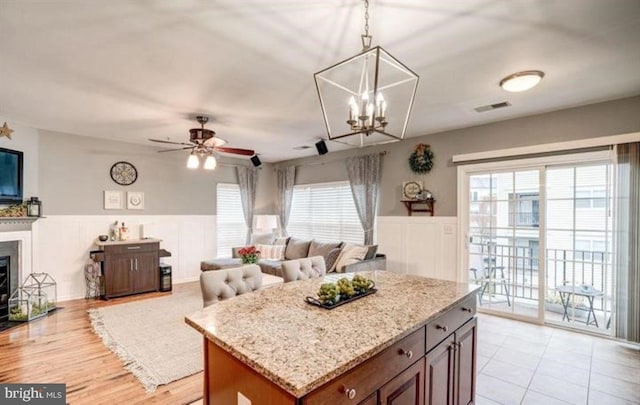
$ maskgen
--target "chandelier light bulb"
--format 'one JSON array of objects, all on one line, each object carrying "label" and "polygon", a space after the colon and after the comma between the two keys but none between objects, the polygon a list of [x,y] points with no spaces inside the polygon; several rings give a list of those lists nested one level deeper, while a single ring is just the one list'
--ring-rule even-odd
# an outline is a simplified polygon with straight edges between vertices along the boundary
[{"label": "chandelier light bulb", "polygon": [[206,157],[204,164],[204,169],[207,170],[213,170],[216,168],[217,164],[216,158],[214,156],[210,155]]},{"label": "chandelier light bulb", "polygon": [[192,152],[189,156],[187,163],[187,168],[192,169],[197,169],[199,166],[199,159],[197,155],[193,153]]},{"label": "chandelier light bulb", "polygon": [[506,77],[500,81],[500,86],[505,90],[511,92],[520,92],[528,90],[534,87],[541,81],[544,76],[544,72],[536,70],[532,70],[530,71],[524,71],[515,73]]}]

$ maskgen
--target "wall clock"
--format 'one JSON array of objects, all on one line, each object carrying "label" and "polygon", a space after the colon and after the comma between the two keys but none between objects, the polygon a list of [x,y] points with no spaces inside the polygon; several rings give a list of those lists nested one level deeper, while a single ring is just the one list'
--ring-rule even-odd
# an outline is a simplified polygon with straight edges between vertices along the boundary
[{"label": "wall clock", "polygon": [[123,161],[119,161],[121,162],[117,162],[111,167],[110,172],[111,177],[114,182],[120,185],[130,185],[134,183],[137,179],[138,174],[137,170],[133,164]]}]

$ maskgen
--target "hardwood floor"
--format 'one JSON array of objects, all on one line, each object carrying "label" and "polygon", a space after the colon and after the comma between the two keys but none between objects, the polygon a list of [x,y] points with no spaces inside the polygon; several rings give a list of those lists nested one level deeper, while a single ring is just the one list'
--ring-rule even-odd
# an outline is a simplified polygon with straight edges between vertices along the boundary
[{"label": "hardwood floor", "polygon": [[[104,403],[117,404],[188,404],[202,398],[203,386],[203,372],[159,387],[155,392],[148,394],[138,380],[124,368],[118,357],[106,348],[98,336],[94,334],[87,313],[88,309],[168,295],[169,293],[150,293],[141,295],[102,301],[93,299],[68,301],[60,303],[61,309],[57,310],[46,317],[0,332],[0,383],[65,383],[67,391],[67,403],[72,404],[100,404]],[[174,285],[174,291],[178,292],[187,285]]]}]

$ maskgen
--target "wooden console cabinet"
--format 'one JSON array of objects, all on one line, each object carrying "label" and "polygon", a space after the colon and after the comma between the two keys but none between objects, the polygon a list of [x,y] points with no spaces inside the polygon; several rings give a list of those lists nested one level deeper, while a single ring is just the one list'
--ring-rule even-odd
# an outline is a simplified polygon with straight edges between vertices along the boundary
[{"label": "wooden console cabinet", "polygon": [[133,241],[129,243],[102,243],[102,264],[104,292],[103,296],[105,299],[159,290],[159,242],[138,242]]}]

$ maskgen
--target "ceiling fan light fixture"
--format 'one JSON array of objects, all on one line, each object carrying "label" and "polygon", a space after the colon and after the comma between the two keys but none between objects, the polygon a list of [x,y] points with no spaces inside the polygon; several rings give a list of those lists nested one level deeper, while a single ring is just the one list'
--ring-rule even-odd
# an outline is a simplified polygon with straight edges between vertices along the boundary
[{"label": "ceiling fan light fixture", "polygon": [[500,82],[500,87],[509,92],[520,92],[528,90],[536,86],[541,81],[545,74],[541,71],[537,70],[530,70],[526,71],[523,71],[512,74],[504,78]]},{"label": "ceiling fan light fixture", "polygon": [[216,158],[212,155],[208,155],[206,158],[203,166],[205,170],[215,170],[216,166],[217,166],[217,162]]},{"label": "ceiling fan light fixture", "polygon": [[189,157],[187,161],[187,168],[192,169],[197,169],[199,166],[200,161],[199,160],[198,156],[193,152],[189,155]]}]

